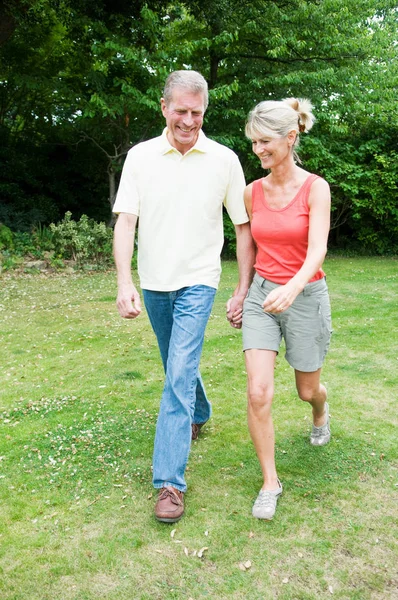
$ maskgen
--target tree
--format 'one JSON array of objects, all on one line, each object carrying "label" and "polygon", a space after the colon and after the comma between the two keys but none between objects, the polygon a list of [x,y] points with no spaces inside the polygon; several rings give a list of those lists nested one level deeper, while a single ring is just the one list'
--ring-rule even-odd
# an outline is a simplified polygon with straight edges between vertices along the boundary
[{"label": "tree", "polygon": [[[96,164],[90,170],[93,193],[86,194],[90,182],[75,183],[86,174],[73,171],[65,174],[74,181],[77,208],[71,210],[96,209],[86,199],[101,196],[101,208],[109,214],[125,152],[131,145],[159,133],[163,124],[159,108],[162,85],[167,74],[175,68],[193,68],[203,72],[210,85],[210,104],[205,123],[205,132],[239,153],[248,181],[262,174],[243,132],[246,114],[260,99],[308,96],[314,104],[317,122],[310,136],[303,136],[301,152],[305,166],[325,176],[333,187],[333,242],[342,244],[348,238],[379,252],[397,251],[396,174],[395,163],[397,122],[394,97],[397,83],[397,8],[393,0],[196,0],[165,3],[157,0],[128,3],[121,0],[32,0],[18,17],[13,35],[1,46],[0,126],[6,135],[8,149],[24,153],[23,146],[40,149],[44,162],[48,148],[65,144],[69,163],[84,155],[86,164]],[[48,202],[63,208],[64,193],[52,182],[48,189]],[[13,203],[8,181],[5,191],[7,202]],[[32,194],[31,188],[20,191],[22,195]]]}]

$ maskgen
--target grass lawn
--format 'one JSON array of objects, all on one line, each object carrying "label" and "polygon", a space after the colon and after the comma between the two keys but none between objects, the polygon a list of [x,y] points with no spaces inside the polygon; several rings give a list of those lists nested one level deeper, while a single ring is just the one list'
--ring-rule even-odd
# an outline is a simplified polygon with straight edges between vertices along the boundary
[{"label": "grass lawn", "polygon": [[243,600],[398,599],[398,455],[397,432],[398,349],[397,334],[398,261],[391,258],[329,258],[325,264],[332,301],[334,335],[323,373],[331,408],[332,442],[326,447],[312,448],[308,440],[311,422],[308,406],[296,397],[292,372],[281,351],[277,364],[274,412],[277,467],[285,488],[272,523],[251,518],[251,506],[263,481],[246,426],[245,375],[240,333],[230,328],[225,318],[225,304],[235,284],[236,264],[225,262],[221,285],[207,331],[201,369],[214,410],[212,419],[193,445],[189,463],[185,518],[173,526],[157,523],[153,517],[154,492],[151,485],[151,454],[163,374],[156,344],[145,313],[136,321],[122,321],[115,309],[115,272],[71,275],[5,274],[0,280],[1,361],[0,390],[0,600],[198,600],[202,598]]}]

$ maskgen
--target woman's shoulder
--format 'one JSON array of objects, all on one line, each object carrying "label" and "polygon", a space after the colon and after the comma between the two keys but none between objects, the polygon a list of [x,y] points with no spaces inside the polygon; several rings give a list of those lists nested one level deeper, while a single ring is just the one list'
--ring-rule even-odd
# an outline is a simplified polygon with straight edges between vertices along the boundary
[{"label": "woman's shoulder", "polygon": [[316,174],[310,173],[309,174],[308,180],[311,176],[312,179],[311,184],[311,189],[329,189],[329,185],[327,181],[322,177]]},{"label": "woman's shoulder", "polygon": [[244,190],[244,198],[246,202],[249,201],[251,202],[253,190],[253,184],[255,183],[254,181],[248,184],[247,184]]},{"label": "woman's shoulder", "polygon": [[262,184],[262,178],[255,180],[246,185],[245,192],[245,196],[248,195],[251,197],[254,189],[258,186]]},{"label": "woman's shoulder", "polygon": [[310,207],[315,203],[319,203],[329,205],[330,203],[330,187],[328,183],[325,179],[320,176],[315,176],[310,187],[308,197],[308,203]]},{"label": "woman's shoulder", "polygon": [[319,175],[315,173],[310,172],[300,168],[300,174],[299,176],[301,185],[304,186],[306,183],[311,190],[329,189],[329,185],[325,179]]}]

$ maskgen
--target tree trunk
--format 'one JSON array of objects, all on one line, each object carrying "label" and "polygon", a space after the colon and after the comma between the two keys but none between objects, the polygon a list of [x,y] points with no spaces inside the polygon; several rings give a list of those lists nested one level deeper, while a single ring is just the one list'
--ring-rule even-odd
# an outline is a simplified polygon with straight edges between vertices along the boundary
[{"label": "tree trunk", "polygon": [[[115,203],[116,195],[116,189],[115,172],[111,161],[108,165],[108,170],[109,192],[109,197],[108,199],[110,204],[111,212]],[[113,227],[115,221],[115,217],[112,212],[110,220],[109,226]]]}]

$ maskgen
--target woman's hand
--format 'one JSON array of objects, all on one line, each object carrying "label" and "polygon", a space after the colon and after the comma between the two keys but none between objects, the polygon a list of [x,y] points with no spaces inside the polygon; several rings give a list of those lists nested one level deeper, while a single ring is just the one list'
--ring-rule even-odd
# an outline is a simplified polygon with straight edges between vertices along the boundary
[{"label": "woman's hand", "polygon": [[293,303],[300,291],[299,289],[294,289],[287,284],[279,286],[270,292],[262,305],[264,312],[268,312],[274,314],[279,314],[287,310]]}]

